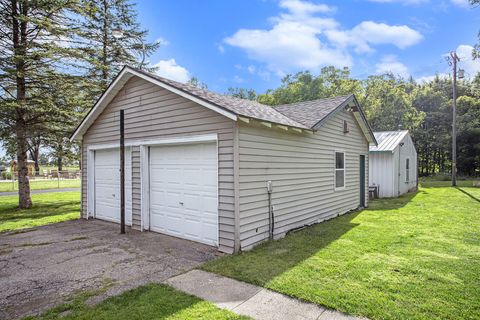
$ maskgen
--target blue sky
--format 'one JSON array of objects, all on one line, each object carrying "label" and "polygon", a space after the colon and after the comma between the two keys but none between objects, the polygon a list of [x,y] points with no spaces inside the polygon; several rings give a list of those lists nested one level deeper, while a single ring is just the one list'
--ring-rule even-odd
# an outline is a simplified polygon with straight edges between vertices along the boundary
[{"label": "blue sky", "polygon": [[456,49],[460,56],[466,58],[460,64],[471,76],[480,71],[480,62],[471,60],[469,53],[471,45],[475,44],[480,26],[480,8],[470,8],[467,0],[356,0],[344,1],[250,0],[236,1],[206,0],[202,1],[182,0],[171,1],[141,0],[137,6],[140,24],[150,32],[149,40],[161,39],[164,44],[151,59],[151,63],[159,66],[159,74],[182,81],[195,75],[212,90],[222,92],[232,86],[252,88],[259,92],[279,86],[282,75],[303,70],[318,73],[321,67],[332,64],[337,67],[350,66],[353,76],[361,78],[388,71],[404,76],[412,75],[416,79],[425,79],[438,73],[447,74],[450,70],[442,55]]}]

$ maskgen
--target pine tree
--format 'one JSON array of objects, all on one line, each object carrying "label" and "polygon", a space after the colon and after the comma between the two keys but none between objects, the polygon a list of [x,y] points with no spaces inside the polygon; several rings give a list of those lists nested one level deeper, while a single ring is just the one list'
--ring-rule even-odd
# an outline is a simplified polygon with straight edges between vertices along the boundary
[{"label": "pine tree", "polygon": [[80,28],[82,36],[87,42],[86,51],[89,64],[87,76],[96,86],[96,90],[91,93],[96,97],[105,90],[112,79],[120,70],[126,64],[142,69],[150,70],[149,63],[146,59],[159,48],[160,42],[149,43],[146,41],[147,31],[140,28],[140,24],[137,21],[137,15],[134,5],[125,0],[82,0],[83,17]]},{"label": "pine tree", "polygon": [[51,100],[48,92],[52,90],[52,83],[66,83],[74,81],[76,77],[61,71],[70,70],[81,54],[73,44],[75,28],[72,18],[77,10],[77,2],[73,0],[45,0],[39,1],[17,0],[0,0],[0,136],[14,136],[16,151],[19,191],[19,208],[28,208],[32,206],[26,160],[29,147],[29,139],[39,130],[46,130],[55,123],[65,121],[61,116],[64,112],[64,105],[58,105]]}]

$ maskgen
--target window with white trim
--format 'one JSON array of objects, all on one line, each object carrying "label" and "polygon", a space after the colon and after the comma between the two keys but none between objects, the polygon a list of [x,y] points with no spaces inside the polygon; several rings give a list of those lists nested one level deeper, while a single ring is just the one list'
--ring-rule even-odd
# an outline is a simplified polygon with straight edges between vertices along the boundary
[{"label": "window with white trim", "polygon": [[407,158],[405,160],[405,182],[409,182],[410,174],[410,160],[411,159]]},{"label": "window with white trim", "polygon": [[335,155],[335,188],[343,188],[345,185],[345,153],[343,152],[337,152],[336,150]]}]

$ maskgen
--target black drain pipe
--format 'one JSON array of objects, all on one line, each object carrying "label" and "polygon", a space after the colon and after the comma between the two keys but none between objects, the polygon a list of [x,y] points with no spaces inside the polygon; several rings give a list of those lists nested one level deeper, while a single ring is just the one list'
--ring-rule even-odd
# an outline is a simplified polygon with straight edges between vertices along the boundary
[{"label": "black drain pipe", "polygon": [[121,208],[120,215],[120,233],[125,235],[125,156],[124,133],[124,110],[120,110],[120,210]]},{"label": "black drain pipe", "polygon": [[268,196],[269,216],[269,239],[271,240],[273,239],[274,229],[274,214],[272,202],[272,192],[273,190],[272,185],[272,181],[267,181],[267,192]]}]

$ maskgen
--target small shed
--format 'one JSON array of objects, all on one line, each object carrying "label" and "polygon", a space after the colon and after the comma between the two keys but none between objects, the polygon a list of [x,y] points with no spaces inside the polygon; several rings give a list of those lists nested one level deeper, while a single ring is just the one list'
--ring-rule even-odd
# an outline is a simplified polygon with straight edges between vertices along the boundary
[{"label": "small shed", "polygon": [[417,153],[412,139],[408,130],[391,131],[373,132],[378,144],[377,146],[371,145],[369,148],[369,186],[378,186],[379,192],[379,197],[396,197],[405,193],[416,189],[418,180],[417,169]]}]

